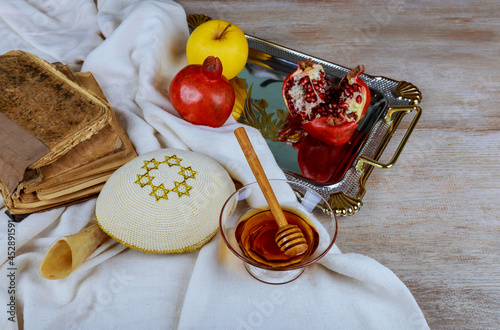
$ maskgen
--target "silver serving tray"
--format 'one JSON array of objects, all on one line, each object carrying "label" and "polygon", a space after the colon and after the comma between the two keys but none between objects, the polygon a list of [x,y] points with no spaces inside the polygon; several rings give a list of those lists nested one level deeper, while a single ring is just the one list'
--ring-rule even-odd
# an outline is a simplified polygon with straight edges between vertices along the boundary
[{"label": "silver serving tray", "polygon": [[[321,64],[329,76],[335,81],[338,81],[351,70],[333,63],[328,62],[252,36],[246,35],[249,45],[249,55],[247,65],[238,77],[246,80],[248,96],[243,114],[240,121],[258,128],[266,139],[277,161],[289,180],[301,182],[314,189],[326,199],[338,216],[351,215],[360,209],[365,191],[365,184],[374,166],[386,170],[394,165],[402,151],[421,114],[421,108],[415,105],[420,103],[422,96],[419,90],[411,83],[363,74],[361,77],[370,88],[372,96],[371,104],[365,116],[358,124],[358,129],[349,142],[340,149],[331,151],[335,156],[332,175],[325,179],[318,180],[304,175],[299,166],[297,157],[298,151],[288,143],[276,141],[275,136],[287,113],[281,91],[284,78],[290,73],[296,70],[297,62],[311,58],[313,62]],[[414,111],[414,117],[390,162],[383,164],[378,161],[404,115]]]}]

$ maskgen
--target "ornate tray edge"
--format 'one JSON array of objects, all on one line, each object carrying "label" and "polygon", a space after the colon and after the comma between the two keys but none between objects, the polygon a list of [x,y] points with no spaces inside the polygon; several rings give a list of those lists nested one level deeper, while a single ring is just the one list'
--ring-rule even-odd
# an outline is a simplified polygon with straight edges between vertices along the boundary
[{"label": "ornate tray edge", "polygon": [[[394,117],[377,123],[379,127],[373,127],[367,140],[349,170],[345,177],[354,176],[356,180],[357,191],[352,191],[355,189],[345,189],[350,183],[345,178],[338,183],[331,185],[319,185],[296,176],[292,173],[284,169],[285,174],[289,180],[297,181],[309,186],[322,194],[335,212],[337,216],[344,216],[351,215],[357,212],[363,204],[362,199],[365,194],[365,184],[373,169],[373,166],[367,165],[357,169],[359,158],[363,155],[369,155],[370,159],[378,160],[387,146],[405,113],[397,113]],[[384,93],[387,97],[389,102],[388,108],[395,106],[414,105],[419,104],[422,99],[422,95],[419,89],[411,83],[404,81],[396,81],[389,78],[378,76],[364,75],[369,86],[377,89]],[[251,48],[266,54],[272,53],[273,48],[278,54],[272,54],[280,58],[280,52],[286,52],[301,59],[311,58],[316,62],[328,67],[348,73],[349,69],[338,65],[288,48],[262,39],[247,35],[247,39]],[[372,142],[374,134],[381,135],[376,144],[374,150],[370,152],[367,148]],[[251,61],[255,64],[261,64],[257,62]],[[382,132],[377,133],[377,129]],[[262,44],[262,48],[258,47]]]}]

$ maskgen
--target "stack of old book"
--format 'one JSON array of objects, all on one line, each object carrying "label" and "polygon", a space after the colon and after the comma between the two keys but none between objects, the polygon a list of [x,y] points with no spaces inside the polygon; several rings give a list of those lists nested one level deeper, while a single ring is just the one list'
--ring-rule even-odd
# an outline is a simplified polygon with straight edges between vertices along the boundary
[{"label": "stack of old book", "polygon": [[106,181],[115,170],[137,156],[131,143],[96,81],[91,73],[73,72],[69,66],[58,63],[51,64],[30,53],[19,51],[11,51],[0,56],[0,189],[9,215],[16,221],[30,214],[86,200],[98,194]]}]

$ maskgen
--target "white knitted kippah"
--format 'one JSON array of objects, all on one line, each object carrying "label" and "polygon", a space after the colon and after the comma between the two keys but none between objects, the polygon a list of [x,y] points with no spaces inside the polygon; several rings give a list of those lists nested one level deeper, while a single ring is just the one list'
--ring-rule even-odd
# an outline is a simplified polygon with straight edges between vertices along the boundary
[{"label": "white knitted kippah", "polygon": [[96,208],[96,219],[102,230],[121,243],[136,250],[152,253],[180,253],[199,249],[217,232],[220,212],[226,199],[236,190],[231,178],[221,165],[209,157],[190,151],[175,149],[162,149],[141,155],[118,169],[108,180],[97,199]]}]

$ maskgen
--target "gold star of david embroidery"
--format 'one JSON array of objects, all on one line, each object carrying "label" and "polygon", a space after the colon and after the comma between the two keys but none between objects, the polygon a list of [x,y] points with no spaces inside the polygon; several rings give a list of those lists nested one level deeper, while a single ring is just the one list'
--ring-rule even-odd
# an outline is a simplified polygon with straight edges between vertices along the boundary
[{"label": "gold star of david embroidery", "polygon": [[149,175],[149,171],[148,171],[144,174],[137,174],[138,180],[134,182],[138,184],[142,187],[140,188],[142,188],[147,185],[152,185],[152,181],[154,178]]},{"label": "gold star of david embroidery", "polygon": [[[168,200],[168,194],[171,192],[177,193],[178,197],[186,196],[190,197],[189,193],[193,187],[186,182],[190,179],[195,180],[198,172],[192,169],[191,166],[184,167],[180,164],[183,159],[179,158],[175,155],[172,156],[165,156],[165,160],[161,162],[158,161],[154,158],[150,160],[145,160],[142,168],[147,171],[143,174],[137,174],[137,179],[134,183],[138,184],[142,188],[150,186],[152,190],[149,195],[154,197],[157,202],[161,200]],[[164,187],[165,185],[170,186],[168,182],[164,182],[156,186],[153,181],[156,178],[150,174],[150,171],[159,169],[161,164],[165,164],[170,167],[177,166],[180,168],[179,175],[183,177],[183,181],[179,182],[173,180],[173,188],[169,189]]]},{"label": "gold star of david embroidery", "polygon": [[158,169],[158,166],[162,163],[157,161],[156,161],[155,158],[152,159],[148,161],[144,161],[144,165],[141,167],[149,171],[150,170],[154,169]]},{"label": "gold star of david embroidery", "polygon": [[170,190],[164,188],[163,182],[161,185],[157,186],[152,186],[152,192],[149,194],[154,197],[155,197],[158,202],[161,198],[162,199],[168,200],[168,194]]},{"label": "gold star of david embroidery", "polygon": [[175,187],[172,190],[172,191],[177,193],[179,198],[184,195],[185,195],[189,196],[189,192],[192,188],[191,186],[187,185],[185,181],[181,182],[173,182],[175,183]]},{"label": "gold star of david embroidery", "polygon": [[177,166],[181,167],[180,162],[183,160],[174,155],[172,156],[165,156],[165,160],[164,163],[168,164],[169,167],[176,166]]},{"label": "gold star of david embroidery", "polygon": [[190,168],[192,167],[190,166],[186,168],[182,168],[180,172],[178,173],[186,179],[193,178],[191,179],[195,179],[195,175],[198,173]]}]

